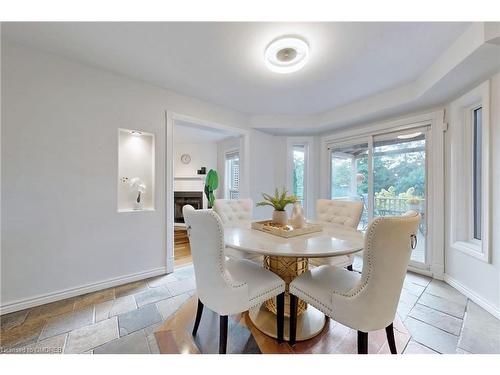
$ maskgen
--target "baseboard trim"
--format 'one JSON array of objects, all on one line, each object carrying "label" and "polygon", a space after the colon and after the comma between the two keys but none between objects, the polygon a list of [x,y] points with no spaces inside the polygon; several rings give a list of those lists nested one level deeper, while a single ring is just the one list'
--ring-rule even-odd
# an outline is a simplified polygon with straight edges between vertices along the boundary
[{"label": "baseboard trim", "polygon": [[475,303],[487,311],[498,319],[500,319],[500,310],[494,306],[488,301],[474,292],[469,289],[455,279],[448,275],[444,273],[444,281],[456,289],[470,299]]},{"label": "baseboard trim", "polygon": [[154,269],[114,278],[73,288],[56,292],[44,294],[34,297],[10,302],[0,306],[0,315],[9,313],[49,303],[84,294],[113,287],[132,282],[137,281],[156,276],[162,275],[167,273],[167,267],[160,267]]},{"label": "baseboard trim", "polygon": [[444,280],[444,276],[445,274],[444,269],[444,265],[440,264],[432,264],[431,267],[432,277],[439,280]]}]

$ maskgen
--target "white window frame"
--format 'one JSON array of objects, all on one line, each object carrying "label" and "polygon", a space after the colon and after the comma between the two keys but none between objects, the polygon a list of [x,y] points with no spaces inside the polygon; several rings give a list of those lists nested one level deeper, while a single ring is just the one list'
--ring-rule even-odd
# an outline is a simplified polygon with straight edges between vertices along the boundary
[{"label": "white window frame", "polygon": [[293,176],[294,162],[293,164],[294,159],[293,154],[295,147],[303,147],[304,153],[304,162],[303,185],[303,208],[306,213],[307,209],[307,201],[308,191],[307,187],[308,175],[308,165],[307,167],[308,161],[308,144],[293,143],[292,148],[292,166],[291,175],[292,183],[292,187],[289,194],[293,194]]},{"label": "white window frame", "polygon": [[[467,142],[471,145],[470,150],[471,155],[470,162],[471,175],[470,182],[470,187],[469,216],[470,218],[468,227],[469,227],[468,241],[476,246],[481,247],[482,245],[482,239],[480,240],[475,238],[474,233],[475,212],[474,208],[474,186],[475,182],[474,177],[474,156],[475,158],[474,149],[474,112],[478,109],[483,107],[480,103],[472,106],[468,110],[470,115],[466,122],[466,127],[468,130],[470,139],[471,140]],[[481,169],[483,165],[483,152],[481,152]],[[483,200],[483,191],[481,191],[481,206]],[[481,147],[483,144],[484,140],[481,136]],[[481,230],[482,228],[482,218],[481,216]],[[484,171],[481,171],[481,180],[482,180],[482,173]],[[483,208],[481,207],[481,214]],[[482,238],[482,232],[481,235]]]},{"label": "white window frame", "polygon": [[[340,197],[334,198],[331,196],[332,190],[332,166],[331,162],[332,156],[332,152],[330,148],[337,147],[341,147],[366,143],[368,146],[368,171],[369,169],[368,177],[369,195],[372,187],[372,174],[370,173],[372,165],[371,156],[372,136],[360,136],[362,137],[352,139],[348,141],[333,142],[328,144],[328,150],[329,154],[328,159],[328,190],[329,192],[328,199],[337,199],[341,200],[350,198],[350,196]],[[350,154],[345,154],[341,152],[336,152],[334,153],[340,156],[344,155],[350,157]],[[355,158],[352,158],[353,163],[354,162]]]},{"label": "white window frame", "polygon": [[[239,171],[239,184],[240,186],[241,179],[241,162],[240,153],[239,149],[232,149],[230,150],[226,150],[224,154],[224,198],[227,199],[232,199],[231,196],[230,192],[232,191],[236,191],[235,189],[231,189],[229,185],[230,185],[231,181],[230,171],[227,170],[227,168],[228,156],[235,155],[233,154],[238,154],[239,166],[240,170]],[[238,188],[238,196],[240,196],[240,187],[239,185]]]},{"label": "white window frame", "polygon": [[287,183],[287,189],[290,193],[293,192],[293,170],[294,166],[293,159],[293,152],[294,146],[304,146],[305,159],[304,162],[304,200],[303,209],[307,217],[313,217],[314,203],[313,204],[314,198],[312,194],[311,173],[311,149],[313,142],[313,137],[287,137],[287,171],[286,175]]},{"label": "white window frame", "polygon": [[[491,252],[489,240],[490,227],[489,196],[490,192],[489,185],[490,154],[489,135],[490,128],[489,119],[490,86],[488,80],[450,104],[450,141],[451,145],[450,174],[450,209],[451,213],[450,222],[450,243],[452,248],[487,263],[491,261]],[[473,195],[474,189],[473,167],[474,159],[474,111],[482,107],[481,126],[482,135],[481,140],[482,151],[481,160],[481,240],[474,238],[474,199]]]}]

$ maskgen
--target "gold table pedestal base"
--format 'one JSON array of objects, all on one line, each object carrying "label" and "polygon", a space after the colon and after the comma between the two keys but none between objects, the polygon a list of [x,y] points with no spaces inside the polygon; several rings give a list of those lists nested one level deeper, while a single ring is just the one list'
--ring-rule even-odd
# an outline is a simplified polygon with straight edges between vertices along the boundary
[{"label": "gold table pedestal base", "polygon": [[[293,279],[308,270],[308,258],[290,257],[268,256],[264,256],[263,267],[280,276],[285,282],[285,316],[290,317],[289,308],[290,303],[289,290],[289,285]],[[275,314],[277,313],[276,303],[275,298],[268,300],[265,304],[267,309]],[[306,303],[298,298],[297,309],[297,315],[299,316],[308,308]]]},{"label": "gold table pedestal base", "polygon": [[[307,340],[320,334],[324,327],[327,319],[323,313],[311,306],[307,306],[309,307],[301,314],[297,318],[297,324],[296,341],[302,341]],[[255,326],[262,332],[270,337],[277,338],[276,315],[268,310],[263,303],[263,306],[250,309],[249,314],[250,319]],[[284,340],[289,341],[289,318],[285,316],[284,331]]]},{"label": "gold table pedestal base", "polygon": [[[289,341],[289,285],[293,279],[308,270],[308,258],[296,257],[264,256],[264,268],[268,269],[282,278],[285,282],[285,312],[284,339]],[[296,340],[301,341],[309,339],[319,334],[325,325],[326,319],[325,315],[321,312],[298,298],[297,309],[297,327]],[[258,329],[267,335],[272,337],[277,338],[276,318],[276,303],[275,298],[266,301],[261,307],[254,308],[249,311],[249,316],[251,320]]]}]

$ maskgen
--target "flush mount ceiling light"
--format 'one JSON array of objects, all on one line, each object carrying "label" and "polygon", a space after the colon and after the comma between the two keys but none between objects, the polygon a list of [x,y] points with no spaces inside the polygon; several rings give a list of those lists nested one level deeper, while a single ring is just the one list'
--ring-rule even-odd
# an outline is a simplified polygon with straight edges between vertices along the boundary
[{"label": "flush mount ceiling light", "polygon": [[291,36],[285,36],[274,40],[266,47],[264,55],[266,66],[273,72],[285,74],[297,71],[304,67],[308,60],[309,56],[309,46],[305,41],[297,37]]},{"label": "flush mount ceiling light", "polygon": [[129,133],[132,135],[137,136],[141,136],[142,134],[142,132],[134,130]]}]

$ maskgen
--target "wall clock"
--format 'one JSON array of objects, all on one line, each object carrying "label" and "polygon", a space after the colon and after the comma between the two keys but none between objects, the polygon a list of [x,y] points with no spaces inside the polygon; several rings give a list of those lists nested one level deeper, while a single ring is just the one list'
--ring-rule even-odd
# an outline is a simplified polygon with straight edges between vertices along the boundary
[{"label": "wall clock", "polygon": [[184,164],[189,164],[191,162],[191,158],[189,154],[182,154],[181,157],[181,162]]}]

